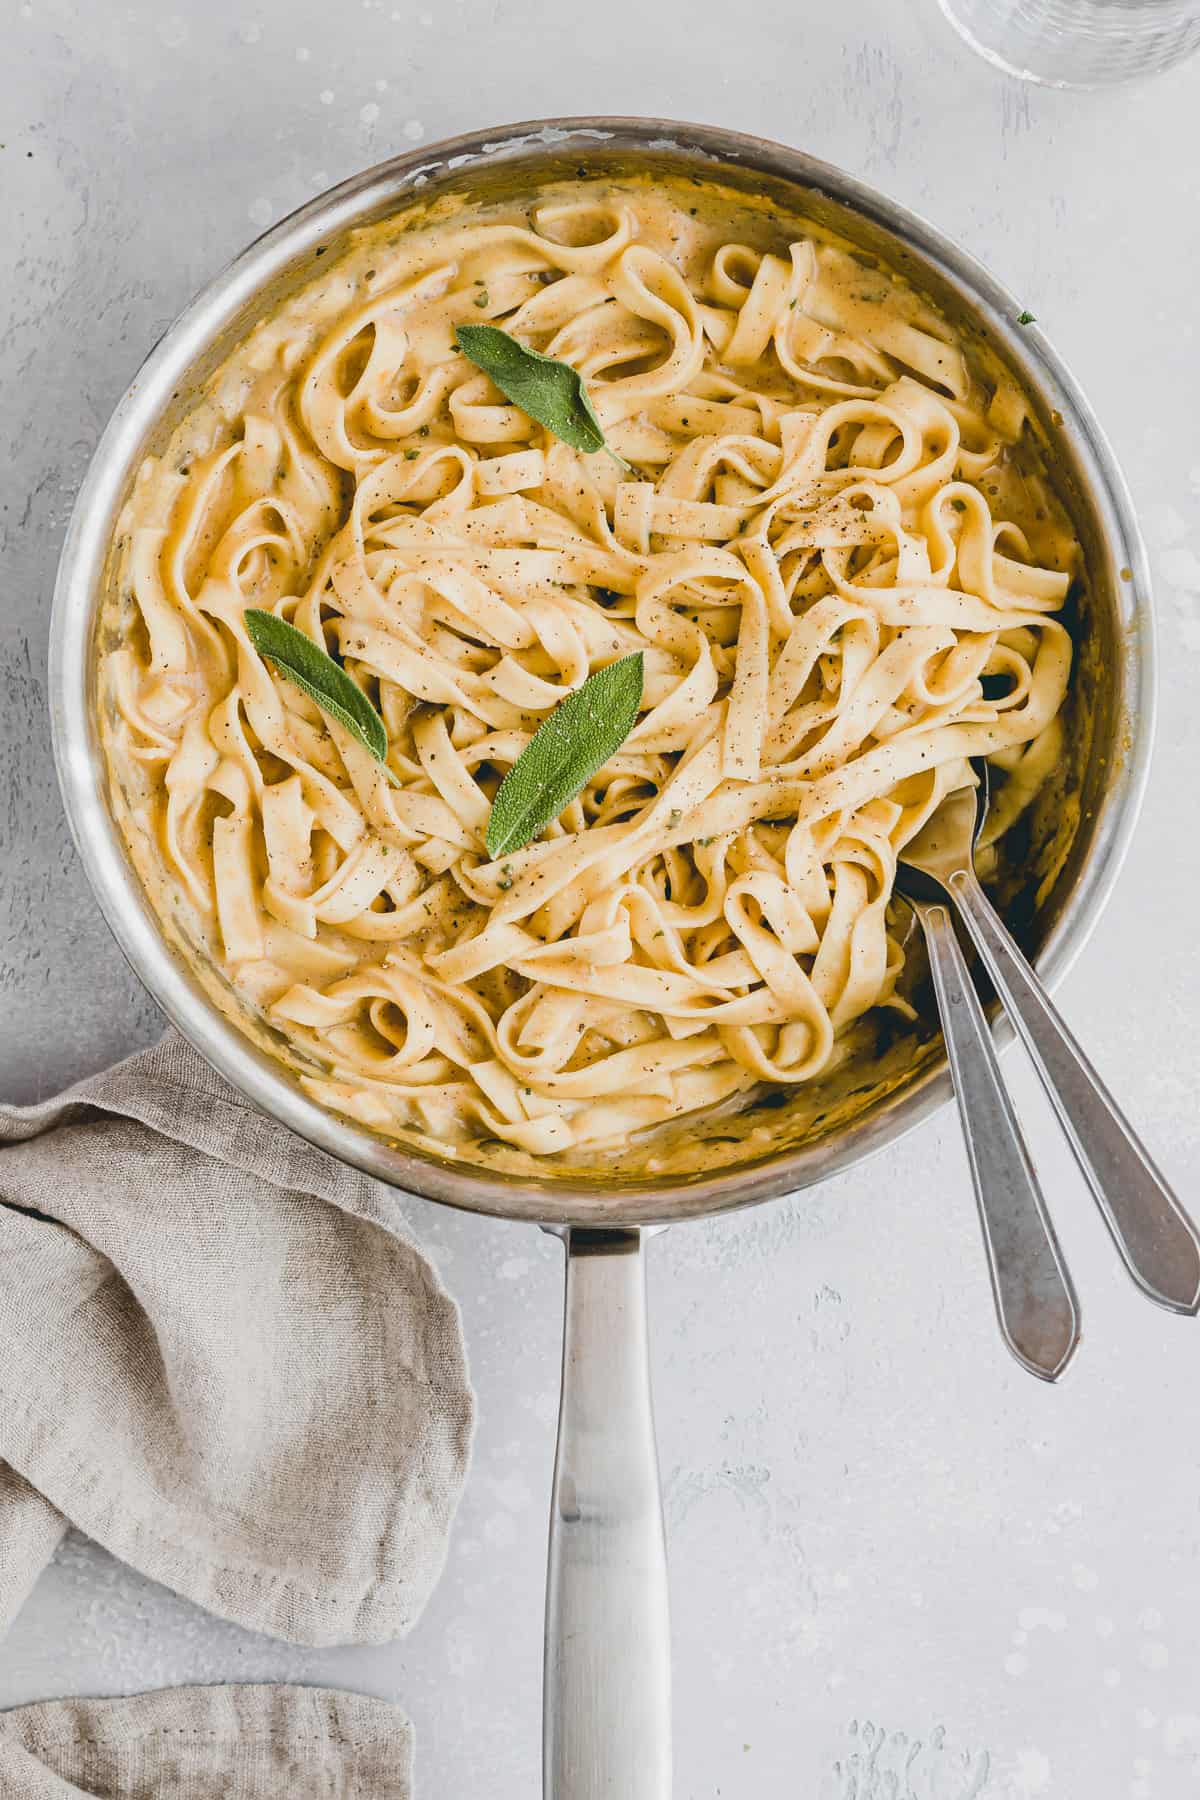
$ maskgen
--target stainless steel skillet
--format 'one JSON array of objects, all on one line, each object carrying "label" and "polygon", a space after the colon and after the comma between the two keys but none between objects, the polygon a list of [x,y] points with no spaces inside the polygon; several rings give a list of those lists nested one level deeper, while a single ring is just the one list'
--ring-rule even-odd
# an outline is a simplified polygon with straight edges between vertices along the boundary
[{"label": "stainless steel skillet", "polygon": [[780,212],[814,218],[903,271],[1023,384],[1087,554],[1088,579],[1076,605],[1080,649],[1068,762],[1001,880],[1001,897],[1050,984],[1058,979],[1085,941],[1127,848],[1148,765],[1153,700],[1149,590],[1144,555],[1124,483],[1088,406],[1035,327],[1019,325],[1020,304],[931,227],[839,171],[783,146],[717,129],[659,120],[599,118],[539,121],[478,132],[382,164],[310,203],[255,243],[199,296],[153,351],[106,428],[77,502],[63,550],[51,629],[50,693],[59,773],[70,823],[100,906],[131,964],[175,1024],[250,1101],[331,1154],[391,1184],[461,1208],[539,1222],[563,1234],[568,1257],[563,1392],[552,1518],[547,1624],[545,1792],[555,1800],[665,1800],[670,1791],[669,1672],[665,1558],[646,1359],[644,1228],[793,1192],[891,1143],[950,1097],[944,1059],[930,1021],[885,1047],[855,1082],[797,1096],[734,1125],[708,1122],[681,1133],[673,1167],[656,1167],[636,1149],[613,1166],[533,1171],[467,1164],[382,1139],[309,1101],[260,1028],[232,1019],[151,908],[123,847],[120,792],[111,788],[101,757],[95,662],[115,521],[142,457],[162,445],[203,382],[258,316],[313,276],[352,228],[442,192],[523,193],[558,174],[664,169],[767,196]]}]

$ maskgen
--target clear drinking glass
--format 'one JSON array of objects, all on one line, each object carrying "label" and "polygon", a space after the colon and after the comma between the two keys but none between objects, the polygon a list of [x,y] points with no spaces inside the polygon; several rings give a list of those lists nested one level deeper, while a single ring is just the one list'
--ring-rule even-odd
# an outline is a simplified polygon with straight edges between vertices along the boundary
[{"label": "clear drinking glass", "polygon": [[1200,0],[939,0],[945,15],[974,50],[1010,74],[1057,87],[1096,87],[1155,73],[1180,61],[1200,47]]}]

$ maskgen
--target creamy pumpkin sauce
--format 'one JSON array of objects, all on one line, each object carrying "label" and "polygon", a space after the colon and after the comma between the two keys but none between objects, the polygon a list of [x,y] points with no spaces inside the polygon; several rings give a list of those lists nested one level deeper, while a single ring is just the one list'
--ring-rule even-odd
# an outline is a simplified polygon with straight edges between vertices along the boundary
[{"label": "creamy pumpkin sauce", "polygon": [[[1080,550],[1043,473],[1022,395],[902,279],[821,231],[712,185],[632,178],[550,185],[526,205],[452,203],[375,225],[246,337],[136,484],[122,520],[101,676],[107,754],[126,842],[166,927],[246,1030],[287,1059],[313,1097],[369,1126],[452,1154],[613,1161],[674,1121],[734,1115],[737,1154],[772,1121],[746,1109],[813,1087],[825,1111],[861,1102],[863,1056],[884,1087],[911,1064],[915,1036],[903,910],[890,905],[897,854],[980,755],[997,771],[988,842],[1002,841],[1060,761],[1073,648],[1059,617]],[[637,649],[645,657],[643,704],[631,734],[566,809],[528,847],[491,861],[484,840],[496,788],[553,707],[593,672]],[[489,322],[581,372],[613,456],[578,453],[530,419],[456,349],[454,329]],[[243,618],[248,607],[276,612],[337,658],[385,721],[389,777],[356,737],[255,651]],[[642,1165],[688,1166],[687,1141],[667,1134]]]}]

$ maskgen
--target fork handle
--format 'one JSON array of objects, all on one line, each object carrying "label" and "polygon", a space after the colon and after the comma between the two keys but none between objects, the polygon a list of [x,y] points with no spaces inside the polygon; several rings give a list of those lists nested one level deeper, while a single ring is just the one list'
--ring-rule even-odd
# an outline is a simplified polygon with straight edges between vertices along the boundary
[{"label": "fork handle", "polygon": [[1022,1135],[1004,1085],[986,1021],[956,937],[949,907],[940,903],[912,901],[924,933],[980,1217],[999,1325],[1009,1349],[1031,1373],[1053,1382],[1064,1370],[1079,1340],[1078,1306]]},{"label": "fork handle", "polygon": [[1129,1274],[1148,1297],[1170,1310],[1193,1315],[1200,1306],[1200,1242],[1193,1224],[1051,1002],[1041,982],[999,918],[972,871],[960,869],[946,883],[1006,1012],[1032,1059]]}]

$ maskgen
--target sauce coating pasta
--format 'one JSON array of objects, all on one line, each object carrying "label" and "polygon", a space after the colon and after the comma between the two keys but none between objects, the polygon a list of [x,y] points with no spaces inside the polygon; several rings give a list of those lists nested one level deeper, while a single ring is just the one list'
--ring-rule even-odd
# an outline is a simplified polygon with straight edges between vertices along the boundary
[{"label": "sauce coating pasta", "polygon": [[[789,1089],[830,1069],[849,1026],[877,1007],[905,1011],[903,931],[890,904],[897,853],[981,755],[1002,777],[988,832],[1002,835],[1059,759],[1072,641],[1057,615],[1079,562],[1078,546],[1040,471],[1019,392],[983,367],[937,312],[899,278],[818,231],[782,232],[765,211],[692,183],[628,179],[547,187],[531,207],[467,205],[431,222],[385,221],[248,336],[135,488],[121,525],[119,639],[102,659],[109,757],[132,801],[124,829],[158,907],[188,918],[187,938],[292,1049],[312,1095],[374,1128],[451,1146],[495,1138],[535,1156],[598,1151],[766,1084]],[[490,862],[484,838],[497,785],[555,705],[596,670],[636,650],[645,657],[642,711],[623,745],[533,844]],[[614,458],[574,451],[527,417],[455,348],[455,325],[491,322],[582,373]],[[356,738],[255,652],[242,617],[250,607],[276,611],[339,659],[385,720],[392,782]]]}]

